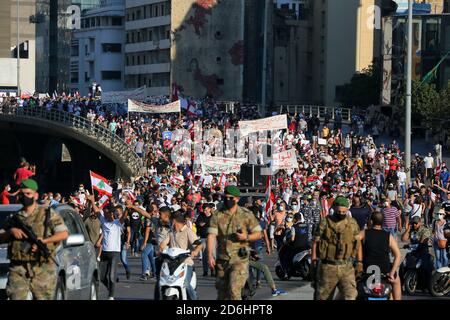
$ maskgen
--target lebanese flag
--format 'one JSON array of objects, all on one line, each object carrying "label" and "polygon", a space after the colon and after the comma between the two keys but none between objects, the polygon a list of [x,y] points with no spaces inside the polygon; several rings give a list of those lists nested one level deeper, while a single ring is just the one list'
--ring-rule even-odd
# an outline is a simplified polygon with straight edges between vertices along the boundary
[{"label": "lebanese flag", "polygon": [[105,195],[104,195],[98,200],[99,208],[102,209],[108,204],[110,199],[109,196]]},{"label": "lebanese flag", "polygon": [[269,176],[267,177],[266,188],[266,194],[267,200],[265,210],[266,216],[269,216],[269,211],[270,213],[272,209],[275,202],[275,196],[271,189],[271,176]]},{"label": "lebanese flag", "polygon": [[218,185],[219,185],[221,190],[224,190],[225,188],[228,184],[228,182],[226,178],[226,174],[224,173],[222,173],[220,177]]},{"label": "lebanese flag", "polygon": [[184,180],[180,178],[175,176],[171,176],[170,180],[174,185],[181,186],[184,182]]},{"label": "lebanese flag", "polygon": [[178,101],[179,100],[180,92],[180,87],[175,83],[173,83],[172,88],[173,86],[172,91],[172,102]]},{"label": "lebanese flag", "polygon": [[112,196],[112,187],[108,184],[108,180],[105,178],[91,171],[90,172],[91,184],[94,190],[97,190],[100,194],[105,195]]},{"label": "lebanese flag", "polygon": [[198,116],[197,111],[197,103],[195,101],[191,100],[190,99],[189,104],[187,109],[187,113],[189,116],[196,117]]},{"label": "lebanese flag", "polygon": [[130,190],[125,190],[125,194],[128,198],[130,200],[133,202],[135,202],[137,198],[134,193]]}]

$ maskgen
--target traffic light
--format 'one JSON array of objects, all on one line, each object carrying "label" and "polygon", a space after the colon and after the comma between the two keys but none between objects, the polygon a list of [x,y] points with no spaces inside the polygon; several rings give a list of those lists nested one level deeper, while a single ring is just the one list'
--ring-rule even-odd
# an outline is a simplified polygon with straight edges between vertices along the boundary
[{"label": "traffic light", "polygon": [[396,13],[398,8],[398,4],[395,1],[391,0],[382,0],[381,2],[381,6],[382,16],[387,16],[392,15]]}]

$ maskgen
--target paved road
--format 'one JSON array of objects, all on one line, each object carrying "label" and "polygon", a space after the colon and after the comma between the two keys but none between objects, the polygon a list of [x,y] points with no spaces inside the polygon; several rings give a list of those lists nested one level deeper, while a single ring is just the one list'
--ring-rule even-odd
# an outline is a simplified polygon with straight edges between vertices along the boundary
[{"label": "paved road", "polygon": [[[156,281],[152,279],[148,281],[140,281],[139,279],[141,272],[141,258],[129,257],[129,262],[132,274],[130,280],[126,280],[125,271],[120,263],[118,269],[119,283],[116,283],[116,299],[121,300],[131,300],[138,299],[145,300],[154,298],[154,286]],[[216,290],[214,286],[216,279],[210,276],[202,277],[203,269],[202,271],[201,261],[195,260],[195,267],[198,279],[197,292],[200,300],[213,300],[217,298]],[[274,266],[276,262],[276,257],[273,253],[271,256],[266,256],[264,262],[268,264],[277,286],[288,292],[308,283],[299,280],[300,278],[288,281],[278,281],[275,275]],[[254,299],[261,300],[272,298],[271,291],[263,279],[262,281],[262,287],[258,289]],[[99,299],[107,299],[107,290],[101,283]],[[291,299],[296,299],[293,295]],[[290,295],[289,293],[286,297]]]},{"label": "paved road", "polygon": [[[141,281],[139,279],[141,271],[141,261],[140,257],[129,257],[129,262],[132,274],[130,280],[126,280],[125,271],[120,263],[118,269],[119,281],[116,285],[116,300],[154,300],[154,290],[155,280]],[[313,296],[313,290],[309,282],[303,281],[298,278],[294,278],[288,281],[279,281],[275,274],[274,267],[276,261],[276,257],[273,253],[271,256],[266,256],[264,261],[268,264],[277,286],[287,291],[287,295],[272,298],[271,291],[263,279],[262,287],[258,289],[256,294],[252,300],[312,300]],[[197,292],[200,300],[214,300],[217,296],[215,287],[214,286],[215,280],[212,276],[203,277],[201,262],[196,259],[195,264],[198,280]],[[434,298],[428,294],[419,293],[414,296],[403,296],[403,300],[426,300],[439,299],[450,300],[450,297]],[[104,286],[100,283],[100,299],[107,299],[107,292]],[[406,253],[406,250],[401,249],[402,253],[402,260]],[[401,242],[400,247],[404,246]]]}]

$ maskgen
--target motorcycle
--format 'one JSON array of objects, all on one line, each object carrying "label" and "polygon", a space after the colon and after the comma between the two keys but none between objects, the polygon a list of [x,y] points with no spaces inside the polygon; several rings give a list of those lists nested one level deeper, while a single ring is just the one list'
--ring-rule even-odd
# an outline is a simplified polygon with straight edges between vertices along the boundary
[{"label": "motorcycle", "polygon": [[[190,256],[191,252],[189,250],[185,250],[178,248],[168,248],[163,251],[161,257],[162,261],[159,284],[161,300],[188,300],[187,289],[185,285],[185,280],[187,273],[187,265],[184,261]],[[194,290],[196,290],[197,278],[194,270],[190,283],[190,284]],[[201,241],[195,241],[194,246],[201,244]]]},{"label": "motorcycle", "polygon": [[430,273],[427,269],[427,265],[432,270],[434,265],[432,256],[428,251],[428,245],[423,249],[424,244],[410,244],[403,247],[410,250],[406,255],[404,260],[400,266],[399,272],[402,285],[408,295],[414,295],[418,289],[424,291],[429,290],[430,279]]},{"label": "motorcycle", "polygon": [[430,282],[430,292],[432,296],[437,297],[441,297],[447,295],[450,291],[450,268],[448,267],[443,267],[433,272]]},{"label": "motorcycle", "polygon": [[[289,264],[288,270],[284,270],[279,258],[275,265],[275,272],[280,280],[288,280],[292,277],[300,277],[304,280],[310,280],[311,258],[311,250],[307,249],[295,254]],[[280,254],[284,248],[284,246],[288,246],[285,243],[280,250]]]},{"label": "motorcycle", "polygon": [[374,282],[370,277],[373,276],[370,274],[365,274],[357,281],[357,285],[358,295],[357,300],[389,300],[393,289],[391,285],[388,280],[388,275],[381,274],[380,278],[378,282]]}]

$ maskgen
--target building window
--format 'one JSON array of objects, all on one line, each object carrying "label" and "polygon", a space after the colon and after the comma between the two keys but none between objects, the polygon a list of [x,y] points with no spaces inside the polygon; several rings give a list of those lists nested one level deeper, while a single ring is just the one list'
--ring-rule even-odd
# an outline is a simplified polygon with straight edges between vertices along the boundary
[{"label": "building window", "polygon": [[85,45],[85,55],[88,56],[89,54],[88,45]]},{"label": "building window", "polygon": [[121,80],[121,71],[102,71],[102,80]]},{"label": "building window", "polygon": [[78,83],[79,81],[79,79],[78,72],[71,72],[71,83]]},{"label": "building window", "polygon": [[130,41],[129,37],[130,39],[129,34],[128,32],[126,35],[126,43],[130,43],[130,42],[129,39]]},{"label": "building window", "polygon": [[86,73],[85,71],[85,82],[87,82],[91,79],[90,78],[87,71]]},{"label": "building window", "polygon": [[78,43],[76,44],[71,46],[71,56],[74,57],[78,57],[79,55],[79,47]]},{"label": "building window", "polygon": [[121,44],[109,43],[103,43],[102,46],[103,52],[106,53],[110,52],[111,53],[119,53],[122,51],[122,47]]},{"label": "building window", "polygon": [[140,57],[138,54],[137,59],[137,65],[140,65]]},{"label": "building window", "polygon": [[120,17],[112,17],[112,26],[121,26],[123,25],[122,18]]}]

